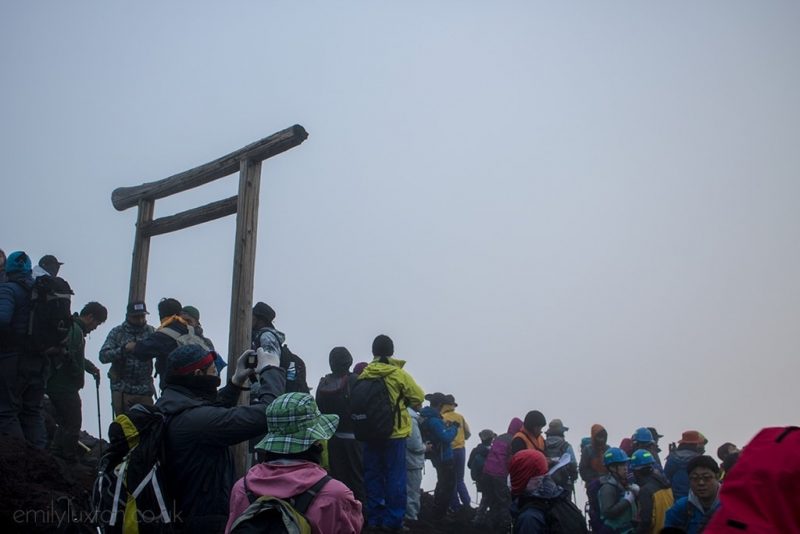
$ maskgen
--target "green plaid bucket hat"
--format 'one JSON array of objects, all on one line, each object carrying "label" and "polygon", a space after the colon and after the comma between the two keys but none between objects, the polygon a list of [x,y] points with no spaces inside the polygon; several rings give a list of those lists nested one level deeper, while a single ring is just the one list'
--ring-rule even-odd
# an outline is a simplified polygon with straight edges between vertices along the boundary
[{"label": "green plaid bucket hat", "polygon": [[258,449],[279,454],[291,454],[303,452],[311,447],[317,441],[330,439],[337,429],[339,419],[339,415],[321,414],[313,397],[306,393],[293,392],[279,396],[266,408],[267,424],[267,433],[264,439],[255,446]]}]

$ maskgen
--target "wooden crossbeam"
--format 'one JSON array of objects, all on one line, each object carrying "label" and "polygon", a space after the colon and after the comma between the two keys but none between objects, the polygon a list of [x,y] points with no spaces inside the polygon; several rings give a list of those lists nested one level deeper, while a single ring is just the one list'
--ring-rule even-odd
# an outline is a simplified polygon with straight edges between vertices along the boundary
[{"label": "wooden crossbeam", "polygon": [[237,213],[238,197],[234,196],[218,201],[214,202],[173,215],[159,218],[143,224],[141,230],[143,236],[150,237],[175,231]]}]

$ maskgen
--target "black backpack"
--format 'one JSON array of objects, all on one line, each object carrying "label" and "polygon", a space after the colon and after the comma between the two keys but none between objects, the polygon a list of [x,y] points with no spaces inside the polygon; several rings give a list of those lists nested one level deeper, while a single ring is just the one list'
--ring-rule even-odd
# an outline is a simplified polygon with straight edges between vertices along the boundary
[{"label": "black backpack", "polygon": [[174,532],[175,507],[168,488],[163,470],[165,455],[165,436],[167,425],[167,416],[156,406],[135,405],[126,413],[116,417],[109,427],[109,447],[101,459],[92,492],[92,503],[97,526],[105,533],[128,533],[133,521],[138,522],[138,532],[142,534]]},{"label": "black backpack", "polygon": [[472,450],[467,466],[469,468],[471,477],[474,482],[479,482],[483,477],[483,469],[490,450],[491,448],[481,443]]},{"label": "black backpack", "polygon": [[325,376],[321,379],[316,391],[316,400],[318,407],[322,413],[339,415],[340,419],[350,421],[351,410],[350,409],[350,400],[351,390],[350,386],[351,374],[349,373],[342,376],[335,376],[331,374]]},{"label": "black backpack", "polygon": [[567,492],[562,492],[561,495],[553,499],[545,499],[533,497],[527,497],[525,502],[520,510],[520,513],[528,507],[533,507],[544,511],[545,515],[546,528],[544,532],[548,534],[580,534],[587,533],[586,519],[577,506],[571,501]]},{"label": "black backpack", "polygon": [[280,499],[269,495],[257,496],[248,488],[246,475],[243,480],[244,488],[250,504],[236,519],[232,524],[231,534],[312,534],[312,529],[307,519],[304,515],[318,493],[332,477],[326,475],[306,491],[290,499]]},{"label": "black backpack", "polygon": [[59,346],[64,343],[72,325],[71,306],[71,297],[74,293],[69,285],[64,279],[45,275],[36,278],[30,292],[31,308],[26,336],[28,349],[37,352],[42,352],[48,349]]},{"label": "black backpack", "polygon": [[359,378],[353,386],[351,392],[351,418],[356,439],[360,441],[379,441],[389,439],[395,427],[395,420],[400,425],[401,419],[402,399],[399,395],[397,401],[393,406],[384,378],[378,377],[374,378]]}]

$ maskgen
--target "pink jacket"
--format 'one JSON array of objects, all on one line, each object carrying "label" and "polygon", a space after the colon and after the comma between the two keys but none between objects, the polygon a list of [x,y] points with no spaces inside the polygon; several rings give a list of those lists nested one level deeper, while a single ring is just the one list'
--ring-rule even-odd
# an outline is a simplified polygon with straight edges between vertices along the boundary
[{"label": "pink jacket", "polygon": [[[355,498],[352,492],[341,482],[332,478],[321,490],[309,507],[305,515],[309,522],[314,534],[360,534],[363,525],[362,506]],[[245,475],[249,489],[257,495],[269,495],[284,499],[293,497],[307,490],[328,473],[323,468],[312,462],[301,460],[278,460],[253,466]],[[243,479],[239,479],[231,490],[229,515],[225,533],[229,534],[234,521],[250,504],[244,489]]]}]

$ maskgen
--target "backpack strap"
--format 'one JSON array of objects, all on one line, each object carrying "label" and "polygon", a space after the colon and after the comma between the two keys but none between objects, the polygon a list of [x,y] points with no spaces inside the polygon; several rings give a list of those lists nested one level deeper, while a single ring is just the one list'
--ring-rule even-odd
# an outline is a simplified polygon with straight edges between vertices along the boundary
[{"label": "backpack strap", "polygon": [[246,495],[250,504],[253,504],[258,498],[251,490],[248,486],[246,478],[246,474],[242,480],[243,480],[243,484]]},{"label": "backpack strap", "polygon": [[293,505],[296,510],[301,514],[305,515],[307,510],[319,492],[328,482],[333,477],[326,475],[306,491],[295,497]]}]

